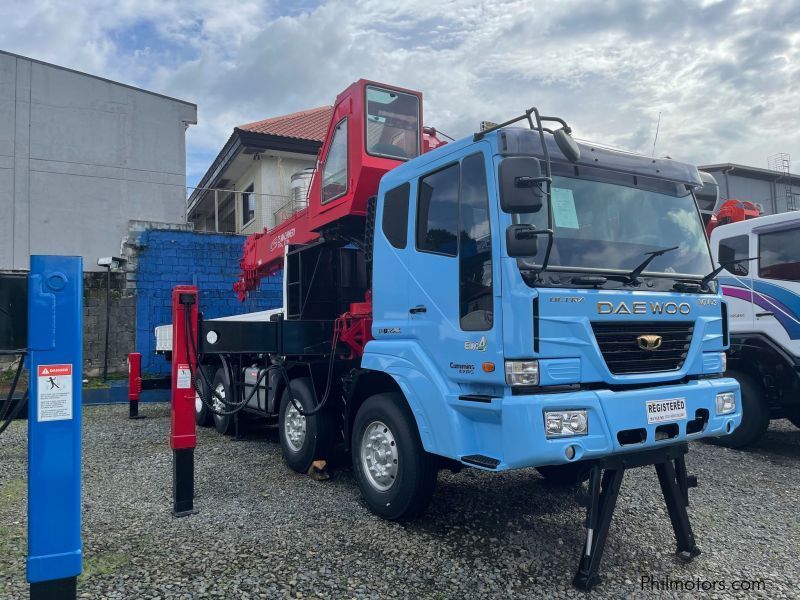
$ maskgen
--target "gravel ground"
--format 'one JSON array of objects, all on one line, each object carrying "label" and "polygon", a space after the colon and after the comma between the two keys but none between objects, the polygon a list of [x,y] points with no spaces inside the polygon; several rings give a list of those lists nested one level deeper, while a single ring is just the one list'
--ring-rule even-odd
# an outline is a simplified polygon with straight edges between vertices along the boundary
[{"label": "gravel ground", "polygon": [[[147,420],[126,421],[126,406],[96,406],[84,408],[84,574],[78,583],[81,598],[405,598],[588,597],[572,588],[570,583],[583,540],[583,512],[571,492],[547,484],[532,470],[490,474],[468,469],[456,474],[442,471],[432,505],[426,517],[409,524],[386,523],[372,515],[361,501],[351,471],[338,471],[330,482],[319,483],[293,473],[282,463],[276,431],[253,426],[243,442],[221,437],[212,430],[200,430],[196,458],[196,515],[181,519],[171,518],[171,453],[168,446],[169,414],[168,405],[143,405]],[[711,597],[800,598],[800,522],[798,518],[800,431],[786,421],[777,421],[757,447],[747,451],[735,451],[695,442],[688,457],[689,471],[698,475],[700,487],[691,491],[690,515],[702,555],[688,566],[674,559],[672,533],[653,469],[640,469],[626,475],[603,561],[604,583],[591,594],[596,598],[641,597],[700,597],[708,593],[641,592],[641,578],[721,582],[727,588]],[[0,439],[0,598],[28,598],[24,579],[26,424],[18,421]],[[737,580],[764,581],[765,591],[731,592]]]}]

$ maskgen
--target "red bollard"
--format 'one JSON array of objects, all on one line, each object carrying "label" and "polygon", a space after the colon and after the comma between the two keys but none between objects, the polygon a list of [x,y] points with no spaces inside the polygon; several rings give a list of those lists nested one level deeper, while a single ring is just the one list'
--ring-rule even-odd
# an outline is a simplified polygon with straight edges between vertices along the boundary
[{"label": "red bollard", "polygon": [[[170,445],[173,451],[173,515],[177,517],[186,516],[195,512],[193,505],[194,477],[193,451],[196,446],[195,419],[195,392],[192,385],[192,375],[195,371],[198,316],[198,291],[196,286],[177,286],[173,289],[172,300],[172,319],[173,325],[172,348],[171,417]],[[189,345],[195,345],[190,350]]]},{"label": "red bollard", "polygon": [[129,371],[128,388],[129,412],[129,419],[135,419],[144,418],[138,414],[140,395],[142,390],[141,367],[141,354],[135,352],[128,355],[128,367]]}]

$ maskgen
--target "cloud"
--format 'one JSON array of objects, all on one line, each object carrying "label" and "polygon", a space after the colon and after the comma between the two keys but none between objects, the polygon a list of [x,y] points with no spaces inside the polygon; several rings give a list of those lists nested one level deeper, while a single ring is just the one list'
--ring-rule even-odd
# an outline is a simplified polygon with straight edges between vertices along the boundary
[{"label": "cloud", "polygon": [[189,130],[189,180],[196,181],[237,124],[330,103],[351,82],[363,76],[424,91],[426,121],[453,136],[467,135],[483,120],[503,120],[533,105],[569,120],[579,138],[605,142],[650,154],[659,112],[662,118],[656,153],[697,163],[738,162],[765,167],[768,154],[790,152],[800,164],[800,4],[778,0],[678,0],[667,2],[616,0],[594,3],[571,0],[516,1],[334,0],[330,2],[242,0],[233,5],[210,0],[138,0],[67,2],[63,0],[33,0],[0,5],[0,16],[7,25],[0,34],[0,48],[131,83],[198,103],[200,123]]}]

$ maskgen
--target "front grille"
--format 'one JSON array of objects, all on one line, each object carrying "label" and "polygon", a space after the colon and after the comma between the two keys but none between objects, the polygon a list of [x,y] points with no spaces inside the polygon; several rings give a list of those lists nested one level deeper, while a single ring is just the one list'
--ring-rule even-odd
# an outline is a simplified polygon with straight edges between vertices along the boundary
[{"label": "front grille", "polygon": [[[611,373],[616,375],[625,374],[673,371],[681,368],[686,358],[691,341],[694,327],[694,322],[630,322],[626,323],[614,322],[594,322],[592,327],[596,341]],[[662,338],[661,346],[654,350],[641,350],[636,339],[643,335],[656,335]]]}]

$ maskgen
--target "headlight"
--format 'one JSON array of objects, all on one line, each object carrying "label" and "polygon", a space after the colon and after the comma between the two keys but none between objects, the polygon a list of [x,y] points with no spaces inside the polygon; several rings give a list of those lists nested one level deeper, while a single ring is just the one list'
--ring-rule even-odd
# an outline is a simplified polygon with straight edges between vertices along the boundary
[{"label": "headlight", "polygon": [[734,412],[736,409],[736,404],[735,393],[731,392],[726,392],[724,393],[720,393],[716,395],[716,411],[717,415],[722,415]]},{"label": "headlight", "polygon": [[539,368],[538,361],[534,360],[530,361],[506,361],[505,368],[506,383],[511,386],[534,385],[538,385],[539,381]]},{"label": "headlight", "polygon": [[588,418],[586,410],[571,410],[567,411],[545,411],[544,416],[546,435],[547,438],[588,434]]}]

